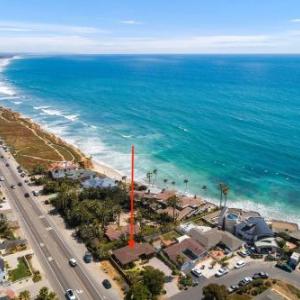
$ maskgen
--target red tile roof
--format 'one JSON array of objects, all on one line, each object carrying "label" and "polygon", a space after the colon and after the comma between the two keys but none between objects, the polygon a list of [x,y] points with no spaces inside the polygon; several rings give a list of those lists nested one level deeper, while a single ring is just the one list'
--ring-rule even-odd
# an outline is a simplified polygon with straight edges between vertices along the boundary
[{"label": "red tile roof", "polygon": [[133,249],[128,246],[123,247],[113,251],[112,253],[115,258],[123,265],[133,262],[139,259],[140,259],[141,256],[146,255],[144,256],[149,256],[155,253],[155,249],[148,243],[136,243]]},{"label": "red tile roof", "polygon": [[164,251],[173,262],[177,264],[177,259],[178,255],[181,255],[185,260],[186,261],[191,260],[184,252],[187,250],[192,252],[195,255],[199,257],[205,254],[206,253],[206,249],[196,241],[193,239],[189,238],[184,240],[181,243],[177,243],[170,246],[165,249],[164,250]]}]

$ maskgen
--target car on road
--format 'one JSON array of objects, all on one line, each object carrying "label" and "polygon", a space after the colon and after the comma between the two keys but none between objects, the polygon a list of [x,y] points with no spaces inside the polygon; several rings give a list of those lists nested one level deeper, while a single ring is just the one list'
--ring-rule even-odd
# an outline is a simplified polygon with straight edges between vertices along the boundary
[{"label": "car on road", "polygon": [[15,185],[11,185],[11,187],[10,185],[11,189],[15,189]]},{"label": "car on road", "polygon": [[246,277],[239,282],[239,286],[244,286],[252,282],[254,280],[250,277]]},{"label": "car on road", "polygon": [[25,193],[24,196],[25,198],[29,198],[30,194],[29,196],[29,193]]},{"label": "car on road", "polygon": [[221,277],[227,274],[229,271],[227,268],[221,268],[216,272],[215,276],[217,277]]},{"label": "car on road", "polygon": [[75,258],[70,258],[69,261],[70,266],[74,267],[77,266],[77,262]]},{"label": "car on road", "polygon": [[83,258],[83,259],[85,263],[89,263],[92,262],[93,258],[93,257],[92,253],[87,251],[86,253],[85,251],[85,254]]},{"label": "car on road", "polygon": [[239,288],[239,286],[237,285],[231,285],[231,286],[227,288],[229,289],[227,289],[229,293],[232,293],[238,290]]},{"label": "car on road", "polygon": [[234,267],[236,269],[240,269],[244,267],[245,266],[245,262],[242,260],[241,260],[237,262]]},{"label": "car on road", "polygon": [[4,176],[0,176],[0,181],[4,181],[5,180]]},{"label": "car on road", "polygon": [[7,163],[4,165],[7,167],[9,167],[9,164]]},{"label": "car on road", "polygon": [[293,272],[293,270],[287,263],[281,262],[279,262],[274,266],[285,271],[291,273]]},{"label": "car on road", "polygon": [[191,273],[197,277],[201,277],[202,275],[201,269],[198,267],[194,267],[191,271]]},{"label": "car on road", "polygon": [[67,289],[65,294],[67,299],[70,300],[76,300],[77,299],[72,289]]},{"label": "car on road", "polygon": [[255,273],[252,277],[254,279],[268,279],[269,277],[268,273],[264,272],[257,272],[259,273]]},{"label": "car on road", "polygon": [[35,196],[38,196],[39,194],[39,192],[34,190],[33,192],[32,190],[32,194]]},{"label": "car on road", "polygon": [[112,286],[109,280],[108,279],[104,279],[102,282],[103,286],[107,289],[110,289]]},{"label": "car on road", "polygon": [[22,183],[20,182],[19,181],[18,186],[22,186]]}]

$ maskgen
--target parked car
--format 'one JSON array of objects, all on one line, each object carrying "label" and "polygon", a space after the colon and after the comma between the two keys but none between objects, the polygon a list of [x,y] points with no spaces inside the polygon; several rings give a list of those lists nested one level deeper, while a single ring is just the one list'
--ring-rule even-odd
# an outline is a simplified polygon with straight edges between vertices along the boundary
[{"label": "parked car", "polygon": [[254,280],[250,277],[246,277],[239,282],[239,286],[244,286],[252,282]]},{"label": "parked car", "polygon": [[4,165],[7,167],[9,167],[9,164],[7,163]]},{"label": "parked car", "polygon": [[10,185],[11,189],[15,189],[15,185],[11,185],[11,187]]},{"label": "parked car", "polygon": [[25,198],[29,198],[30,197],[29,193],[25,193],[24,196]]},{"label": "parked car", "polygon": [[191,272],[191,273],[197,277],[201,277],[202,275],[201,269],[198,267],[196,267],[192,269]]},{"label": "parked car", "polygon": [[242,257],[244,258],[248,256],[247,252],[243,250],[239,251],[238,250],[237,254]]},{"label": "parked car", "polygon": [[112,286],[109,280],[108,279],[104,279],[102,282],[103,286],[107,289],[110,289]]},{"label": "parked car", "polygon": [[72,289],[67,289],[65,294],[67,299],[70,300],[76,300],[77,299]]},{"label": "parked car", "polygon": [[237,269],[243,268],[245,266],[245,262],[241,260],[236,263],[234,268]]},{"label": "parked car", "polygon": [[0,176],[0,181],[4,181],[6,179],[2,176]]},{"label": "parked car", "polygon": [[18,186],[22,186],[22,183],[20,182],[19,181]]},{"label": "parked car", "polygon": [[24,174],[23,172],[20,176],[23,178],[26,176],[25,172]]},{"label": "parked car", "polygon": [[215,275],[217,277],[221,277],[227,274],[229,271],[227,268],[222,268],[218,270]]},{"label": "parked car", "polygon": [[255,279],[261,279],[259,278],[265,279],[269,278],[269,277],[268,273],[264,272],[257,272],[259,273],[255,273],[252,278]]},{"label": "parked car", "polygon": [[69,261],[70,266],[74,267],[77,266],[77,262],[75,258],[70,258]]},{"label": "parked car", "polygon": [[87,251],[84,256],[83,259],[85,263],[89,263],[92,262],[93,258],[93,257],[92,253],[91,253]]},{"label": "parked car", "polygon": [[287,263],[279,262],[275,265],[278,269],[279,268],[285,271],[290,273],[294,271],[293,270]]},{"label": "parked car", "polygon": [[227,289],[229,293],[232,293],[238,290],[239,288],[239,286],[237,285],[231,285],[231,286],[227,288],[229,289]]}]

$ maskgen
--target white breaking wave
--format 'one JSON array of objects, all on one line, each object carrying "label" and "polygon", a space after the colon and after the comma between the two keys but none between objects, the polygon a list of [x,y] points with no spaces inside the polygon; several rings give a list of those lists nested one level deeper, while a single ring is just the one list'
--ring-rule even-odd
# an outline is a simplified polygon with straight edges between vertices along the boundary
[{"label": "white breaking wave", "polygon": [[71,121],[79,120],[78,119],[79,115],[77,114],[73,114],[75,115],[64,115],[65,118]]},{"label": "white breaking wave", "polygon": [[[1,81],[0,84],[0,94],[2,94],[10,96],[14,96],[16,93],[12,87],[5,81]],[[0,72],[3,72],[8,65],[9,65],[12,60],[20,58],[21,57],[15,56],[11,57],[3,58],[0,59]]]}]

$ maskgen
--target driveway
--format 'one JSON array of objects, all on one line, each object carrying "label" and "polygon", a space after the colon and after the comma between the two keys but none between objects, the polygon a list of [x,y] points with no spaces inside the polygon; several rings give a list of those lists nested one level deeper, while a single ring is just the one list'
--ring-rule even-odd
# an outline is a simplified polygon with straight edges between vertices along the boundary
[{"label": "driveway", "polygon": [[158,259],[159,258],[153,257],[155,258],[151,258],[147,264],[144,265],[147,266],[151,266],[156,269],[158,269],[163,272],[166,276],[171,276],[173,277],[172,281],[168,282],[165,283],[164,288],[166,291],[166,298],[168,299],[173,296],[180,292],[177,285],[177,278],[172,276],[172,271],[165,263]]}]

